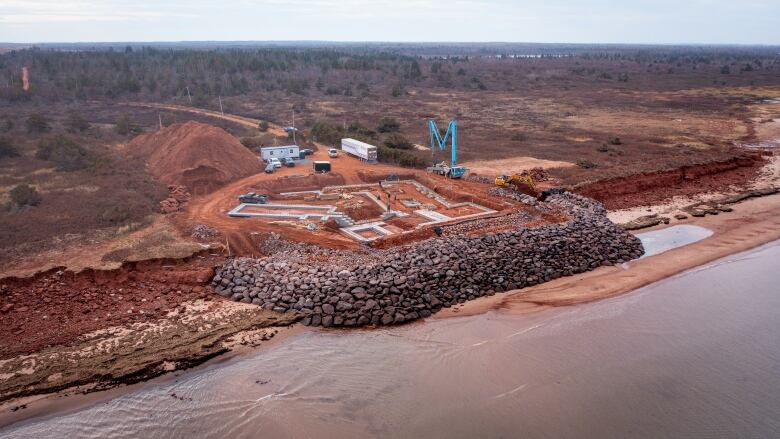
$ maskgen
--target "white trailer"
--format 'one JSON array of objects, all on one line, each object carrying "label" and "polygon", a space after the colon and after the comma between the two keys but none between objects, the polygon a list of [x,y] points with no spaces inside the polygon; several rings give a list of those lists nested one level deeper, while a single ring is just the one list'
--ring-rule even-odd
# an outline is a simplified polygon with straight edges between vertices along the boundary
[{"label": "white trailer", "polygon": [[370,162],[377,162],[377,147],[351,138],[345,138],[341,140],[341,148],[344,152]]},{"label": "white trailer", "polygon": [[300,153],[299,146],[295,145],[288,145],[286,146],[275,146],[261,147],[261,157],[263,161],[267,162],[273,158],[280,159],[284,158],[295,159],[300,159]]}]

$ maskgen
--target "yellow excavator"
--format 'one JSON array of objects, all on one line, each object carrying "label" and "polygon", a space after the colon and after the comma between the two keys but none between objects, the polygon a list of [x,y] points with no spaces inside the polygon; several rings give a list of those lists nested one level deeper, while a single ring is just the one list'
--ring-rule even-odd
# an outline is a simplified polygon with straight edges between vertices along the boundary
[{"label": "yellow excavator", "polygon": [[503,175],[496,177],[495,182],[496,186],[504,188],[512,188],[522,193],[536,197],[539,195],[534,179],[530,175],[513,174],[511,175]]}]

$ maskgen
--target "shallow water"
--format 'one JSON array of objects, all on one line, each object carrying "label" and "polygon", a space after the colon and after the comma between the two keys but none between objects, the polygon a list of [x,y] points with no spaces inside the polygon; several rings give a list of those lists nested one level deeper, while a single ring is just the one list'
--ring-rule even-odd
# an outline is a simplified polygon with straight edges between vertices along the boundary
[{"label": "shallow water", "polygon": [[175,381],[145,388],[70,414],[25,423],[0,432],[0,437],[16,438],[211,437],[251,438],[318,437],[464,438],[493,437],[561,438],[566,437],[664,437],[757,438],[780,437],[780,275],[777,271],[780,242],[728,258],[614,299],[520,316],[491,313],[476,316],[446,319],[375,331],[317,331],[304,334],[258,354],[180,377]]},{"label": "shallow water", "polygon": [[645,251],[644,257],[656,255],[672,249],[688,245],[706,238],[714,233],[710,230],[699,226],[691,225],[677,225],[649,232],[637,233],[636,235],[641,241]]}]

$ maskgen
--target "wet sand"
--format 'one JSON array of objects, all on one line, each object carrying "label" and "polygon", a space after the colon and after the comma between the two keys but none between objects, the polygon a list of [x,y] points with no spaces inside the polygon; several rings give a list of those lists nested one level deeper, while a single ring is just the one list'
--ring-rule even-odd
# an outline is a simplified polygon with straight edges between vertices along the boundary
[{"label": "wet sand", "polygon": [[79,386],[69,387],[59,392],[39,394],[18,398],[0,403],[0,428],[33,419],[37,420],[66,415],[127,394],[176,382],[180,377],[207,372],[213,369],[222,367],[250,355],[256,355],[276,347],[294,337],[311,330],[301,324],[290,326],[276,326],[239,332],[221,343],[221,347],[231,350],[218,356],[205,357],[206,351],[193,358],[197,364],[184,370],[180,368],[152,375],[153,377],[138,382],[122,383],[118,382],[96,389],[96,383]]},{"label": "wet sand", "polygon": [[[712,230],[714,235],[701,241],[660,254],[636,260],[622,266],[602,267],[593,271],[551,281],[540,285],[481,298],[437,313],[434,319],[483,313],[489,310],[500,310],[511,313],[525,313],[550,307],[565,306],[596,301],[623,294],[723,257],[751,249],[766,243],[780,239],[780,194],[749,200],[734,205],[734,212],[700,218],[693,218],[675,224],[693,224]],[[669,226],[659,226],[644,231],[656,230]]]},{"label": "wet sand", "polygon": [[178,370],[187,369],[229,352],[241,353],[252,347],[276,344],[281,339],[296,332],[287,328],[299,319],[300,315],[289,313],[282,315],[248,305],[225,301],[213,302],[196,301],[187,303],[164,318],[150,323],[140,323],[103,329],[86,334],[71,343],[49,347],[33,353],[15,356],[0,361],[0,425],[4,423],[9,413],[23,414],[18,408],[54,396],[60,396],[102,391],[122,385],[140,382]]},{"label": "wet sand", "polygon": [[776,262],[780,254],[779,240],[751,251],[728,257],[623,296],[575,307],[563,307],[522,316],[498,312],[372,330],[309,330],[275,347],[179,376],[67,414],[57,414],[0,429],[3,438],[135,438],[140,437],[267,438],[335,437],[342,438],[473,438],[477,437],[580,438],[768,438],[780,435],[780,376],[776,373],[780,360],[777,281]]}]

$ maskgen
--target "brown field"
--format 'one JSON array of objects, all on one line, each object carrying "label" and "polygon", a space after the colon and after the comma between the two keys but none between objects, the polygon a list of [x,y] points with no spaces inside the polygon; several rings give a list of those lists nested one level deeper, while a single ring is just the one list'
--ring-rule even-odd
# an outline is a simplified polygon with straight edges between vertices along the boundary
[{"label": "brown field", "polygon": [[[559,57],[526,58],[496,57],[467,44],[463,47],[375,47],[369,50],[261,49],[254,51],[140,51],[129,53],[26,50],[0,51],[0,75],[9,78],[28,65],[31,89],[0,87],[0,139],[14,151],[0,156],[0,316],[1,359],[12,368],[25,354],[48,353],[69,357],[58,350],[106,329],[138,324],[171,326],[169,334],[193,336],[174,344],[186,365],[222,351],[224,338],[251,327],[293,323],[294,316],[279,322],[268,312],[242,308],[212,332],[182,327],[176,316],[195,301],[207,299],[217,322],[228,305],[209,286],[213,267],[236,255],[259,255],[272,237],[337,250],[363,247],[327,222],[310,231],[303,221],[228,217],[240,194],[250,191],[269,194],[273,202],[300,204],[279,194],[342,185],[375,183],[392,175],[417,181],[453,202],[473,202],[494,210],[496,218],[523,210],[530,228],[566,219],[561,215],[487,194],[494,176],[542,167],[550,177],[541,187],[563,187],[599,199],[611,210],[667,202],[675,197],[738,190],[765,178],[777,185],[777,169],[764,166],[780,144],[780,98],[780,65],[774,48],[579,48]],[[320,175],[304,164],[265,175],[255,163],[213,167],[209,164],[224,158],[219,145],[231,145],[233,160],[249,162],[258,146],[292,142],[282,128],[290,124],[294,111],[299,145],[315,150],[312,159],[327,159],[326,149],[343,137],[355,137],[380,146],[380,164],[368,165],[346,155],[331,160],[334,172]],[[427,119],[459,121],[459,160],[483,179],[454,181],[424,173],[423,166],[449,157],[449,151],[430,154]],[[385,228],[395,233],[369,244],[384,249],[435,236],[431,227],[418,227],[426,220],[413,216],[387,220]],[[311,204],[335,204],[357,221],[381,218],[382,209],[363,195]],[[160,353],[142,349],[123,370],[138,377],[162,373],[154,363]],[[36,187],[40,201],[22,208],[12,202],[11,189],[22,183]],[[432,201],[410,188],[397,184],[393,208],[410,213],[401,200]],[[64,156],[41,154],[54,135],[67,138]],[[88,381],[101,357],[73,371],[70,383]],[[479,212],[474,207],[437,207],[436,211],[454,218]],[[162,213],[160,204],[183,190],[190,198]],[[158,337],[148,343],[157,350],[171,349],[171,341]],[[506,222],[497,221],[474,234],[507,230]],[[500,45],[489,48],[497,53],[521,53],[518,47]],[[210,342],[207,351],[198,351],[196,338]],[[357,232],[365,238],[377,238],[375,230]],[[378,197],[388,195],[374,186],[365,186]],[[33,115],[40,115],[47,123],[36,125]],[[192,120],[223,129],[184,123]],[[271,122],[266,130],[259,130],[260,121]],[[109,293],[108,301],[90,300]],[[190,139],[196,131],[210,135]],[[192,90],[192,103],[183,87]]]}]

